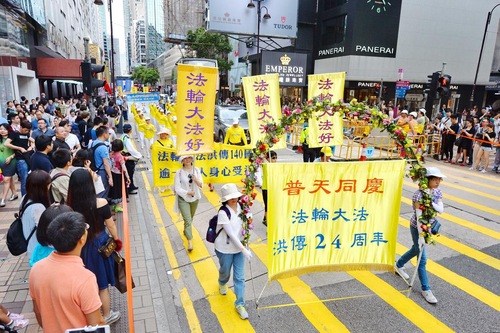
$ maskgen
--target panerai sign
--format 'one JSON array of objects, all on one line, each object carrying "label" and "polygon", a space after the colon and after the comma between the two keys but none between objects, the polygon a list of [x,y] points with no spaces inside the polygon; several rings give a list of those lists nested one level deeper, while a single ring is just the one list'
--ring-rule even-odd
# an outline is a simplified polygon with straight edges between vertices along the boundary
[{"label": "panerai sign", "polygon": [[278,73],[280,85],[287,86],[306,86],[306,78],[307,54],[278,52],[266,51],[262,51],[261,73],[265,74]]}]

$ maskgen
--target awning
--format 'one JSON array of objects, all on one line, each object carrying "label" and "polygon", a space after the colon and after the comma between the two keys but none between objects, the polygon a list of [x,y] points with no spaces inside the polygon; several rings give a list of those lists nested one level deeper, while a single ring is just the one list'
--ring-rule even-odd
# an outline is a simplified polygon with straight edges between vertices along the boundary
[{"label": "awning", "polygon": [[35,57],[40,57],[59,58],[64,58],[63,56],[56,52],[45,46],[34,46],[35,52]]}]

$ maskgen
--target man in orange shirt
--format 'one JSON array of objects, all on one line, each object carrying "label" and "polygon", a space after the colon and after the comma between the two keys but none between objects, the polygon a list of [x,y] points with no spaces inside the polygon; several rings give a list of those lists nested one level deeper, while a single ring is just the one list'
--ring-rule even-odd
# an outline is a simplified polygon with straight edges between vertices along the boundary
[{"label": "man in orange shirt", "polygon": [[47,230],[47,235],[50,242],[56,250],[46,258],[36,263],[32,268],[29,279],[30,294],[32,298],[34,311],[38,322],[45,332],[63,332],[68,329],[83,327],[89,325],[104,325],[105,323],[100,311],[101,305],[96,277],[91,271],[86,269],[80,256],[81,251],[86,242],[89,225],[85,223],[85,219],[82,214],[75,212],[67,212],[59,215],[51,222]]}]

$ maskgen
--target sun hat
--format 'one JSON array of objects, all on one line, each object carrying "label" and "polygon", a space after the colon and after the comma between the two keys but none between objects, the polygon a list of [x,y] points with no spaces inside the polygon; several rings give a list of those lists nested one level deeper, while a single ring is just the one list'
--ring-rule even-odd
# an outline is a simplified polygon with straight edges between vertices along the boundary
[{"label": "sun hat", "polygon": [[427,167],[426,170],[426,177],[433,177],[444,178],[448,178],[443,174],[442,174],[440,170],[436,167]]},{"label": "sun hat", "polygon": [[230,183],[222,186],[221,191],[221,195],[222,195],[220,200],[221,202],[225,202],[231,199],[238,198],[242,196],[243,194],[241,193],[236,185],[232,183]]},{"label": "sun hat", "polygon": [[157,131],[157,135],[165,134],[170,135],[171,135],[171,130],[167,128],[165,128],[161,129],[158,133]]},{"label": "sun hat", "polygon": [[422,114],[426,114],[426,109],[422,108],[418,110],[420,111],[418,112],[424,113]]},{"label": "sun hat", "polygon": [[239,124],[239,119],[237,118],[233,118],[233,124],[232,122],[233,125],[238,124]]},{"label": "sun hat", "polygon": [[146,119],[144,120],[150,120],[152,119],[148,116],[144,118]]},{"label": "sun hat", "polygon": [[414,111],[409,114],[415,118],[419,117],[418,116],[417,112]]},{"label": "sun hat", "polygon": [[403,110],[402,109],[401,114],[408,114],[408,111],[407,110]]},{"label": "sun hat", "polygon": [[321,151],[323,154],[324,152],[324,155],[329,157],[332,156],[332,151],[330,147],[328,146],[326,146],[322,148]]},{"label": "sun hat", "polygon": [[189,158],[193,158],[194,161],[194,157],[191,155],[183,155],[185,156],[180,156],[178,160],[182,165],[184,159]]}]

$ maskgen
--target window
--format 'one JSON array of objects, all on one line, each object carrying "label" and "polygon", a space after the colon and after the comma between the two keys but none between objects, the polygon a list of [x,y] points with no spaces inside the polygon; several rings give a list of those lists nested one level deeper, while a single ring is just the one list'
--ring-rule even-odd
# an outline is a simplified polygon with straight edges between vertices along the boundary
[{"label": "window", "polygon": [[324,10],[329,10],[343,5],[347,3],[347,0],[324,0]]},{"label": "window", "polygon": [[341,15],[324,21],[322,29],[322,45],[330,45],[340,43],[344,41],[345,39],[346,25],[346,21],[347,15]]}]

